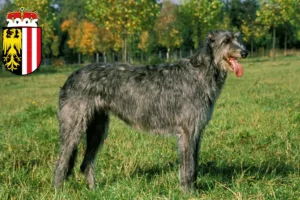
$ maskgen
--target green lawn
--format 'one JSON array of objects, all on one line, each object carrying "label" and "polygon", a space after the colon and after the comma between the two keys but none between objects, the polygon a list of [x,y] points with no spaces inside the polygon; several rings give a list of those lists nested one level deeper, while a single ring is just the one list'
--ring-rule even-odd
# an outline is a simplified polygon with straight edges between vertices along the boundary
[{"label": "green lawn", "polygon": [[[243,63],[244,71],[244,77],[238,78],[230,74],[221,96],[218,100],[212,120],[207,128],[203,140],[199,163],[200,171],[197,181],[197,192],[185,195],[181,192],[178,177],[178,159],[175,138],[167,138],[139,133],[112,116],[109,135],[102,150],[98,155],[96,169],[96,189],[89,191],[79,170],[79,165],[82,159],[82,152],[79,156],[74,175],[65,184],[62,191],[55,192],[53,186],[53,177],[54,163],[58,156],[59,144],[58,126],[56,114],[59,89],[63,84],[67,77],[76,68],[58,69],[45,69],[25,77],[15,76],[5,72],[0,72],[0,199],[185,199],[298,199],[300,195],[300,63],[300,57],[279,58],[277,62],[262,60],[249,59]],[[83,151],[83,144],[79,150]]]}]

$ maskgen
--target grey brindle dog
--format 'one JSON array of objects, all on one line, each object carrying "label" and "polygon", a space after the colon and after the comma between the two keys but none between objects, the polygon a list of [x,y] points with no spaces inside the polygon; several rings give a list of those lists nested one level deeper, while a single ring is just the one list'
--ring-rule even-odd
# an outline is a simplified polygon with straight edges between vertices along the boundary
[{"label": "grey brindle dog", "polygon": [[213,31],[208,34],[207,39],[202,49],[190,58],[174,64],[163,64],[155,66],[131,66],[127,64],[91,64],[74,72],[67,80],[61,89],[59,97],[59,110],[58,114],[60,131],[61,148],[60,155],[55,167],[54,182],[56,188],[60,187],[64,179],[72,172],[77,154],[77,147],[82,137],[86,132],[86,149],[84,158],[80,168],[86,178],[89,188],[94,188],[94,161],[98,150],[103,144],[108,132],[110,112],[134,127],[154,133],[177,136],[180,159],[180,183],[183,190],[187,191],[194,188],[194,183],[197,177],[199,152],[202,133],[211,118],[215,103],[221,91],[227,76],[227,71],[234,71],[237,76],[242,76],[243,70],[236,58],[247,57],[248,53],[238,41],[239,34],[226,31]]}]

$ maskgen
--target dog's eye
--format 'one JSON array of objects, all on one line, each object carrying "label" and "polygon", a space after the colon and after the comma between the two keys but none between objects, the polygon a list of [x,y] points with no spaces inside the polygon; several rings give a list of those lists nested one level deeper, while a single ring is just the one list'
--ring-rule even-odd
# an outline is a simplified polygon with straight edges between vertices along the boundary
[{"label": "dog's eye", "polygon": [[226,44],[228,44],[230,41],[230,39],[225,39],[223,42]]}]

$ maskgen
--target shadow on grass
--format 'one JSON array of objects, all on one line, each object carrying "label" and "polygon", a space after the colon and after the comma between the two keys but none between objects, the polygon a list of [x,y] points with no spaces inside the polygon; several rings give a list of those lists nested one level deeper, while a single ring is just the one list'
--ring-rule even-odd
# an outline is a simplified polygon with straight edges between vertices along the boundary
[{"label": "shadow on grass", "polygon": [[219,166],[217,162],[207,162],[199,166],[199,175],[198,173],[196,188],[200,190],[210,190],[214,188],[216,184],[214,183],[218,182],[221,184],[229,184],[229,185],[233,183],[235,179],[240,179],[238,178],[243,177],[245,181],[249,176],[249,182],[255,182],[270,178],[271,179],[275,177],[286,176],[297,171],[296,167],[284,164],[285,163],[267,162],[263,163],[259,166],[251,166],[247,165],[235,166],[237,165],[232,166],[224,164]]},{"label": "shadow on grass", "polygon": [[[259,165],[249,165],[245,164],[239,165],[230,165],[226,163],[211,162],[203,163],[199,165],[199,172],[196,183],[196,189],[206,191],[213,190],[219,183],[222,185],[231,185],[242,180],[246,182],[260,182],[265,180],[283,177],[287,176],[294,173],[298,173],[298,170],[296,166],[287,165],[284,163],[269,161],[267,161]],[[141,177],[149,182],[153,181],[159,176],[163,176],[168,173],[177,172],[179,167],[179,163],[170,162],[163,164],[157,164],[145,166],[138,165],[137,167],[129,176],[133,178],[136,177]],[[115,182],[121,177],[116,176],[114,178],[110,177],[109,183]],[[108,180],[101,180],[105,182]]]},{"label": "shadow on grass", "polygon": [[[202,190],[206,191],[211,190],[216,187],[217,183],[226,185],[230,185],[237,181],[242,177],[244,181],[249,182],[260,182],[266,179],[271,179],[288,176],[290,174],[297,173],[297,170],[295,166],[287,165],[283,163],[275,162],[270,161],[270,162],[267,161],[259,166],[251,165],[226,165],[226,163],[221,165],[216,162],[209,162],[199,165],[199,173],[197,178],[196,187],[197,190]],[[155,165],[144,168],[138,166],[134,172],[129,176],[134,177],[136,176],[141,177],[145,177],[149,182],[157,178],[157,176],[161,176],[169,172],[178,171],[179,165],[178,163],[173,163],[169,162],[164,165]]]},{"label": "shadow on grass", "polygon": [[171,171],[172,171],[176,170],[177,166],[176,167],[177,163],[174,163],[170,162],[163,165],[158,165],[150,166],[145,168],[145,167],[143,168],[139,166],[138,165],[136,169],[131,175],[132,177],[137,176],[142,177],[146,177],[146,179],[150,181],[158,176],[162,175]]}]

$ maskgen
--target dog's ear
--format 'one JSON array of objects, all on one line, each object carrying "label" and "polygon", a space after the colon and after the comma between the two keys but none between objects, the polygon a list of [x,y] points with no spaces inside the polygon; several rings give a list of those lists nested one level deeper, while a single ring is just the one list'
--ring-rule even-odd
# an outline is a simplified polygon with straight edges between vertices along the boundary
[{"label": "dog's ear", "polygon": [[211,33],[209,33],[207,37],[208,41],[212,42],[212,44],[215,40],[214,35]]}]

